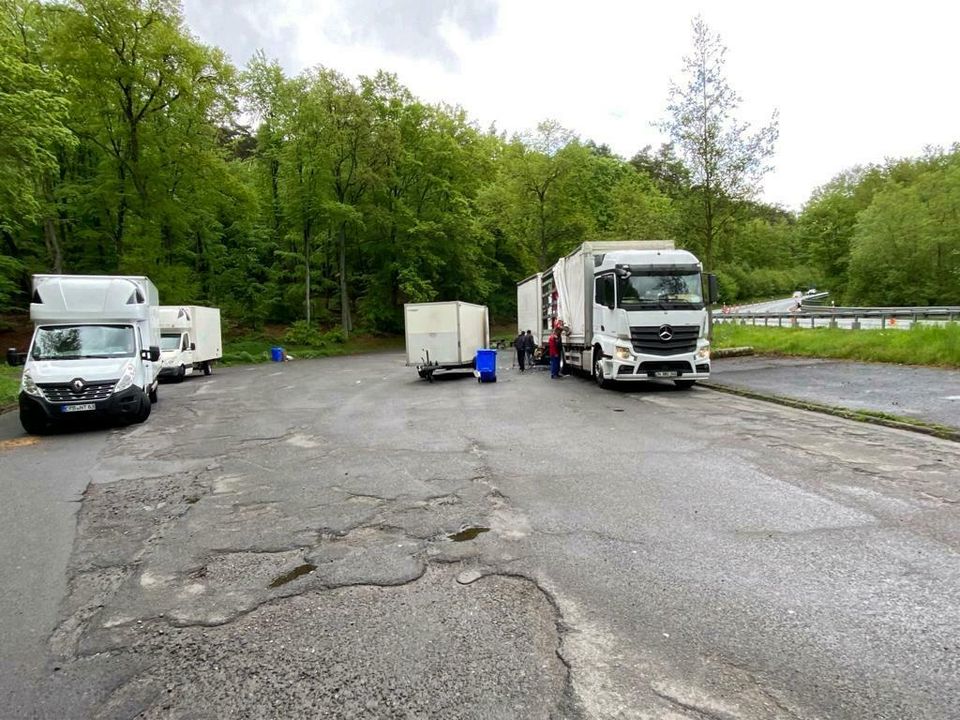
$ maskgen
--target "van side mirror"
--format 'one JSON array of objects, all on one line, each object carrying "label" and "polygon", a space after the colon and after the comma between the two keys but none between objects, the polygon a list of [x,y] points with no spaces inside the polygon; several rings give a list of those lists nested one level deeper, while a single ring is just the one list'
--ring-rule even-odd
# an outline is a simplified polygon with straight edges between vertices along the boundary
[{"label": "van side mirror", "polygon": [[196,346],[194,342],[191,342],[189,346],[189,349],[192,351],[196,350]]},{"label": "van side mirror", "polygon": [[719,291],[717,277],[716,275],[711,273],[707,275],[708,293],[708,301],[711,305],[717,303],[719,299]]},{"label": "van side mirror", "polygon": [[18,352],[15,348],[8,348],[6,354],[7,364],[11,366],[19,366],[25,364],[27,352]]},{"label": "van side mirror", "polygon": [[148,349],[141,351],[141,359],[146,360],[153,362],[157,362],[160,358],[160,350],[159,346],[150,346]]}]

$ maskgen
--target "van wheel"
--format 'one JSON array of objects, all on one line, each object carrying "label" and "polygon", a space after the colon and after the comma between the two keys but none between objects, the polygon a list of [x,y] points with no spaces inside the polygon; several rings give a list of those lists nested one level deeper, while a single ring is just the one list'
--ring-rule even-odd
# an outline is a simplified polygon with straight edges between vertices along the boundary
[{"label": "van wheel", "polygon": [[158,403],[158,387],[156,384],[152,389],[148,391],[148,397],[151,403]]},{"label": "van wheel", "polygon": [[678,389],[688,389],[692,388],[695,384],[697,380],[685,380],[680,379],[676,380],[673,380]]},{"label": "van wheel", "polygon": [[43,435],[47,433],[48,429],[48,425],[45,419],[38,417],[33,414],[20,411],[20,421],[23,428],[29,435]]},{"label": "van wheel", "polygon": [[206,377],[212,374],[212,361],[205,361],[202,366],[203,373]]},{"label": "van wheel", "polygon": [[141,397],[141,401],[139,411],[134,418],[134,423],[142,423],[148,419],[151,413],[152,406],[149,395],[145,394]]},{"label": "van wheel", "polygon": [[181,365],[177,374],[174,381],[178,383],[183,382],[186,373],[184,365]]}]

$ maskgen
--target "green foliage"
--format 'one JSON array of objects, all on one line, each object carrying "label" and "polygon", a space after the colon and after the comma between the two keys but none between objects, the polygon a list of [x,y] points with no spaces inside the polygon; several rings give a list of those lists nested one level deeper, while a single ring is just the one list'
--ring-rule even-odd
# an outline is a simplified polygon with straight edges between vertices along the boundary
[{"label": "green foliage", "polygon": [[16,404],[20,386],[21,376],[21,369],[4,365],[0,367],[0,410],[13,406]]},{"label": "green foliage", "polygon": [[757,352],[787,355],[834,358],[874,362],[882,362],[960,368],[960,325],[954,323],[943,327],[918,325],[908,330],[854,330],[822,328],[808,329],[743,326],[734,324],[719,324],[714,326],[713,345],[718,348],[752,346]]}]

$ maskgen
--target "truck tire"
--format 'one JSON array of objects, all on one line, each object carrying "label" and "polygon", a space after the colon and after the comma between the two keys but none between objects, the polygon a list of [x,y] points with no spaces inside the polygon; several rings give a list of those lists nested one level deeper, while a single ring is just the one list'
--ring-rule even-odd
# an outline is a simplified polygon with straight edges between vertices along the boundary
[{"label": "truck tire", "polygon": [[208,376],[212,374],[212,361],[205,361],[202,365],[202,369],[204,376]]},{"label": "truck tire", "polygon": [[696,380],[688,380],[678,379],[673,381],[677,388],[684,390],[692,388],[696,384]]},{"label": "truck tire", "polygon": [[603,356],[601,348],[598,346],[594,348],[592,355],[593,371],[593,377],[598,386],[605,389],[612,387],[613,381],[605,377],[602,363]]},{"label": "truck tire", "polygon": [[186,374],[185,365],[180,365],[178,372],[175,376],[175,382],[180,383],[184,380]]},{"label": "truck tire", "polygon": [[158,402],[158,382],[152,389],[148,391],[148,396],[151,403],[155,403]]}]

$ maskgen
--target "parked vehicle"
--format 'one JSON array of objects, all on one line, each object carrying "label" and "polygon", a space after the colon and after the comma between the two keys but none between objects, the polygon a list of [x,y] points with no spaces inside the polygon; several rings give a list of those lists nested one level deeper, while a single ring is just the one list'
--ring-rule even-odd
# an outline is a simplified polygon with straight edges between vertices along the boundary
[{"label": "parked vehicle", "polygon": [[36,328],[27,354],[7,353],[14,363],[24,362],[19,399],[20,420],[25,430],[32,434],[42,433],[50,426],[72,418],[86,418],[96,415],[107,416],[129,422],[142,422],[150,416],[151,402],[156,402],[159,367],[159,303],[157,289],[147,277],[34,275],[30,314]]},{"label": "parked vehicle", "polygon": [[160,323],[161,377],[169,377],[179,382],[196,371],[209,376],[212,372],[212,362],[222,357],[222,342],[220,309],[198,306],[162,306],[159,313]]},{"label": "parked vehicle", "polygon": [[518,328],[532,328],[537,345],[542,347],[557,325],[563,328],[563,362],[567,370],[576,369],[592,375],[598,384],[605,387],[614,383],[670,379],[683,389],[710,375],[710,350],[707,305],[717,300],[716,277],[707,275],[705,294],[701,262],[690,252],[676,249],[671,241],[587,242],[546,270],[520,281],[517,288]]},{"label": "parked vehicle", "polygon": [[430,380],[436,370],[474,369],[477,350],[489,347],[489,323],[487,307],[458,301],[404,304],[406,354],[407,366],[415,366],[420,377]]}]

